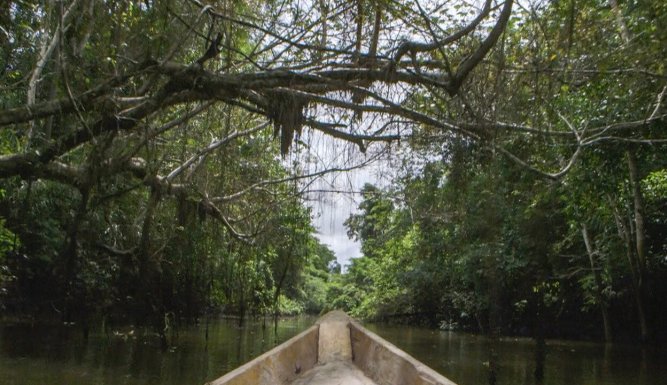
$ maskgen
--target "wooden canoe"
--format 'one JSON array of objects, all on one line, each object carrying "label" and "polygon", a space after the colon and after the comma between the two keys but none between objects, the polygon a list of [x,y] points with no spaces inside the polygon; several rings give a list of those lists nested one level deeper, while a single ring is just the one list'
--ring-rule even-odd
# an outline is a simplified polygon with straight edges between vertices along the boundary
[{"label": "wooden canoe", "polygon": [[248,385],[252,384],[265,385],[332,385],[337,384],[356,385],[455,385],[454,383],[375,334],[366,329],[342,311],[333,311],[320,318],[315,325],[291,339],[227,374],[209,383],[211,385]]}]

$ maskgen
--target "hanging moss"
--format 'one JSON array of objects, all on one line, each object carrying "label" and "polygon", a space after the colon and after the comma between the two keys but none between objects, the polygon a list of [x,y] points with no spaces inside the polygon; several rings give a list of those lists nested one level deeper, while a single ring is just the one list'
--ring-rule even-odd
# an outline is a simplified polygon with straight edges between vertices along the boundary
[{"label": "hanging moss", "polygon": [[268,115],[274,125],[274,138],[280,134],[280,141],[281,155],[286,155],[294,139],[295,133],[301,135],[304,119],[304,109],[307,105],[306,101],[294,95],[283,93],[274,93],[269,96]]}]

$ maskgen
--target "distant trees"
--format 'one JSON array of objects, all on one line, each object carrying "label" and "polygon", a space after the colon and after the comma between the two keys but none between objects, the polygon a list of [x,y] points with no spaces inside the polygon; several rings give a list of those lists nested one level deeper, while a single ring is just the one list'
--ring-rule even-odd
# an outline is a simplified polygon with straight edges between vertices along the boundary
[{"label": "distant trees", "polygon": [[[578,180],[586,170],[577,166],[562,182],[554,183],[524,172],[522,168],[497,158],[489,158],[475,148],[458,148],[449,160],[432,161],[417,174],[404,178],[394,193],[369,186],[359,213],[346,222],[353,234],[359,234],[364,250],[372,246],[372,251],[353,261],[332,295],[332,301],[358,316],[379,319],[400,318],[452,328],[486,331],[495,324],[502,333],[587,338],[642,338],[643,329],[640,309],[645,312],[646,328],[661,337],[658,326],[663,320],[658,310],[664,306],[664,299],[656,294],[664,291],[664,254],[662,197],[645,207],[652,213],[646,239],[650,239],[650,267],[644,273],[650,290],[642,294],[643,308],[638,308],[634,250],[627,246],[634,241],[624,236],[629,218],[619,218],[603,193],[595,190],[606,183],[599,179]],[[629,192],[629,186],[613,182],[613,186]],[[378,201],[385,202],[383,210],[366,210],[379,205]],[[353,230],[369,227],[375,230],[362,233]],[[643,191],[653,190],[646,178]]]}]

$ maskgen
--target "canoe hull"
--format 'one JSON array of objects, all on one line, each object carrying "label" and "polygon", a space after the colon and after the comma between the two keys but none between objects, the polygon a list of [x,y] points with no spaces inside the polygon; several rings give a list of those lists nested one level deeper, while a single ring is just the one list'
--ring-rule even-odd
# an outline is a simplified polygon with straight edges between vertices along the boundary
[{"label": "canoe hull", "polygon": [[326,383],[326,381],[303,381],[307,378],[321,378],[333,365],[354,369],[363,374],[350,373],[357,377],[365,377],[369,380],[359,380],[364,384],[391,385],[455,385],[454,383],[364,327],[341,311],[333,311],[324,316],[312,327],[289,340],[209,384],[214,385],[244,385],[248,384],[267,385],[281,385],[309,383],[318,384]]},{"label": "canoe hull", "polygon": [[454,383],[392,344],[364,328],[353,320],[350,324],[350,332],[353,350],[353,363],[378,384],[405,385],[455,385]]},{"label": "canoe hull", "polygon": [[295,380],[301,373],[311,369],[317,364],[318,355],[319,325],[315,325],[291,339],[208,384],[213,385],[289,384]]}]

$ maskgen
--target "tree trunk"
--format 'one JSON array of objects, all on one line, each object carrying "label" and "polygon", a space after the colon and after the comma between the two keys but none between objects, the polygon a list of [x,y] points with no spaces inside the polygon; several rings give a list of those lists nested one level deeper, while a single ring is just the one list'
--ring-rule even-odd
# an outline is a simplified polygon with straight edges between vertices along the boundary
[{"label": "tree trunk", "polygon": [[623,18],[622,13],[618,4],[616,0],[608,0],[614,13],[622,39],[627,44],[631,39],[631,35],[628,27]]},{"label": "tree trunk", "polygon": [[75,313],[79,313],[80,320],[83,326],[84,337],[87,333],[85,319],[87,316],[84,308],[86,304],[81,302],[83,298],[79,298],[81,288],[77,286],[77,281],[81,264],[78,255],[78,236],[81,225],[88,211],[89,193],[88,187],[80,190],[81,198],[73,219],[68,228],[65,247],[61,252],[61,254],[65,261],[64,277],[64,283],[66,290],[64,298],[62,317],[64,322],[71,322]]},{"label": "tree trunk", "polygon": [[[638,171],[636,155],[632,148],[626,151],[631,187],[633,198],[635,233],[635,242],[637,262],[637,273],[635,281],[636,288],[635,293],[638,309],[641,337],[642,342],[647,342],[649,333],[644,306],[646,270],[645,240],[644,207],[640,183],[641,179]],[[632,38],[630,31],[623,17],[622,12],[618,4],[617,0],[610,0],[610,4],[615,16],[621,37],[626,45]]]},{"label": "tree trunk", "polygon": [[603,284],[600,272],[600,267],[596,266],[595,257],[596,252],[593,248],[589,232],[585,223],[584,223],[581,230],[589,259],[590,265],[593,272],[596,286],[595,291],[596,302],[597,302],[600,309],[603,321],[605,341],[607,342],[611,342],[612,336],[610,321],[607,309],[607,304],[603,294]]},{"label": "tree trunk", "polygon": [[536,325],[535,336],[536,343],[535,352],[535,362],[534,377],[536,385],[543,385],[544,383],[546,354],[546,344],[544,332],[544,327],[541,319],[542,310],[542,306],[538,304],[538,324]]},{"label": "tree trunk", "polygon": [[624,221],[617,207],[612,203],[615,221],[616,223],[619,237],[623,240],[625,247],[626,255],[630,268],[632,280],[632,290],[637,307],[637,312],[640,324],[640,325],[646,325],[643,299],[639,289],[638,269],[636,265],[636,261],[634,256],[631,236],[631,232],[628,225]]},{"label": "tree trunk", "polygon": [[544,302],[544,295],[542,285],[544,274],[539,274],[536,278],[533,289],[529,302],[531,311],[533,313],[531,334],[535,341],[535,367],[533,373],[534,380],[536,385],[543,385],[545,373],[546,349],[545,330],[546,332],[546,310]]},{"label": "tree trunk", "polygon": [[282,272],[274,293],[273,308],[274,306],[274,323],[277,322],[279,315],[279,300],[283,284],[290,266],[290,261],[287,261]]},{"label": "tree trunk", "polygon": [[640,315],[640,323],[641,339],[645,343],[648,339],[649,332],[643,304],[645,296],[646,274],[646,244],[645,246],[646,235],[644,213],[644,203],[640,183],[641,179],[639,175],[636,156],[633,150],[628,150],[626,153],[627,157],[630,181],[633,201],[635,232],[635,242],[637,261],[637,285],[638,303],[642,304],[639,311]]},{"label": "tree trunk", "polygon": [[142,316],[148,318],[151,324],[160,337],[161,346],[164,352],[168,347],[168,341],[166,336],[166,332],[168,328],[167,321],[167,314],[164,308],[164,302],[161,287],[161,276],[160,265],[154,254],[151,235],[155,213],[159,205],[161,197],[159,192],[154,188],[151,192],[147,202],[145,216],[142,225],[142,230],[138,252],[139,254],[139,278],[141,281],[141,301],[144,308]]},{"label": "tree trunk", "polygon": [[489,270],[489,290],[490,288],[489,298],[490,302],[489,307],[489,327],[488,331],[489,335],[489,362],[488,385],[496,385],[498,381],[499,364],[498,366],[499,356],[500,326],[500,298],[501,284],[499,281],[497,266],[494,256],[492,255],[487,257],[490,263]]}]

